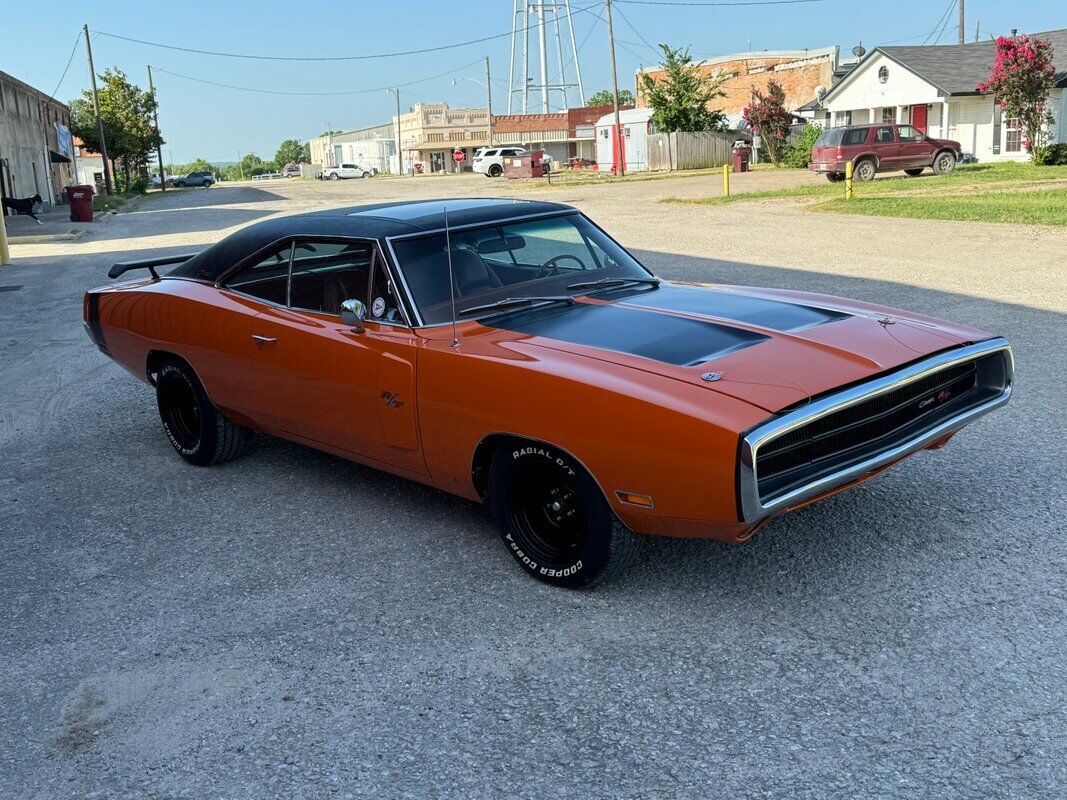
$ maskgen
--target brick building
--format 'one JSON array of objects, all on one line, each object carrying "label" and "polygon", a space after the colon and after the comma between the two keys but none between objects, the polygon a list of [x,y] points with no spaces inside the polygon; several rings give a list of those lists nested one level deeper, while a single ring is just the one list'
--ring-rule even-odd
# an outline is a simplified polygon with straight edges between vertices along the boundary
[{"label": "brick building", "polygon": [[571,158],[595,159],[595,137],[594,126],[599,118],[613,110],[612,105],[574,108],[555,113],[493,115],[493,141],[495,145],[520,145],[529,149],[540,149],[557,162],[564,162]]},{"label": "brick building", "polygon": [[[728,76],[722,87],[727,96],[715,100],[711,105],[726,114],[730,127],[738,127],[744,107],[748,104],[754,90],[766,91],[770,80],[777,81],[785,91],[787,109],[794,111],[815,98],[819,87],[829,91],[839,68],[839,50],[837,45],[825,48],[782,51],[762,51],[722,56],[698,62],[697,67],[706,74]],[[637,107],[648,106],[642,87],[641,74],[647,74],[658,80],[665,75],[661,66],[637,71]]]}]

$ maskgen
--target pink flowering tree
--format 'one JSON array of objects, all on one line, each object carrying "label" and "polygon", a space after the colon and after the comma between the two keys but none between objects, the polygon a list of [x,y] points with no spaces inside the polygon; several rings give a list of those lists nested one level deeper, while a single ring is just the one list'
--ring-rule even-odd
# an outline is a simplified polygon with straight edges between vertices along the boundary
[{"label": "pink flowering tree", "polygon": [[1031,152],[1042,144],[1045,128],[1053,123],[1053,118],[1046,105],[1054,80],[1053,50],[1051,43],[1023,35],[1015,37],[999,37],[996,41],[996,58],[989,79],[977,86],[978,91],[993,93],[999,102],[1006,117],[1019,119],[1026,149]]},{"label": "pink flowering tree", "polygon": [[793,117],[785,107],[785,93],[780,84],[775,81],[769,81],[766,93],[754,89],[751,101],[743,110],[743,117],[749,124],[752,131],[760,137],[762,149],[774,164],[778,164],[788,146],[788,139]]}]

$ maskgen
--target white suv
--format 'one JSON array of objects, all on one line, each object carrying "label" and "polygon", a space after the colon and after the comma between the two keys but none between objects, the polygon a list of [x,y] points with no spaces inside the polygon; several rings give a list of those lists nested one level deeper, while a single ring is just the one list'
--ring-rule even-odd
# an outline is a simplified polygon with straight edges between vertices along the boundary
[{"label": "white suv", "polygon": [[335,180],[351,178],[357,178],[372,177],[372,172],[364,169],[355,164],[343,163],[338,167],[329,167],[324,169],[321,176],[322,180]]},{"label": "white suv", "polygon": [[491,178],[499,177],[503,174],[504,158],[517,155],[526,151],[521,147],[505,147],[503,148],[479,148],[474,154],[472,161],[472,168],[474,172],[482,173]]}]

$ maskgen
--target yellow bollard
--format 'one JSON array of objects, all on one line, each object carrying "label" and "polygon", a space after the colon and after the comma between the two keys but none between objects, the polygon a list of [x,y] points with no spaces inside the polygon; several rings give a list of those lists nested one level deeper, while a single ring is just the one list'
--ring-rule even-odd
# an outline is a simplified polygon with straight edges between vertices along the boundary
[{"label": "yellow bollard", "polygon": [[5,214],[3,210],[0,210],[0,266],[7,266],[11,264],[10,255],[7,237]]},{"label": "yellow bollard", "polygon": [[851,200],[853,196],[853,166],[852,162],[847,162],[845,170],[845,200]]},{"label": "yellow bollard", "polygon": [[722,169],[723,173],[723,197],[730,197],[730,165],[723,165]]}]

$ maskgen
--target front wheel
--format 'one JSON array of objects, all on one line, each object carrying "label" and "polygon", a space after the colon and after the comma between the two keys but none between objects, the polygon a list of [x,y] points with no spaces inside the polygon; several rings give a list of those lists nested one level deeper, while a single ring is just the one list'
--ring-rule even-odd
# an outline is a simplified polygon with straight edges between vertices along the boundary
[{"label": "front wheel", "polygon": [[945,151],[936,156],[932,166],[933,170],[937,174],[947,174],[953,172],[956,166],[956,159],[955,154]]},{"label": "front wheel", "polygon": [[202,185],[203,188],[208,188],[211,186],[211,182],[207,181],[203,181],[201,185]]},{"label": "front wheel", "polygon": [[621,572],[636,557],[637,536],[624,525],[613,512],[593,478],[568,454],[551,446],[528,441],[514,440],[501,446],[495,454],[491,465],[489,503],[503,541],[513,557],[526,572],[541,581],[564,588],[583,588]]},{"label": "front wheel", "polygon": [[156,376],[157,402],[165,433],[178,454],[187,462],[200,466],[218,464],[238,457],[246,452],[252,441],[253,431],[238,425],[224,416],[211,402],[194,372],[185,364],[177,360],[168,360],[163,363]]},{"label": "front wheel", "polygon": [[361,177],[364,178],[368,178],[372,177],[372,173],[368,171],[367,171],[363,173]]}]

